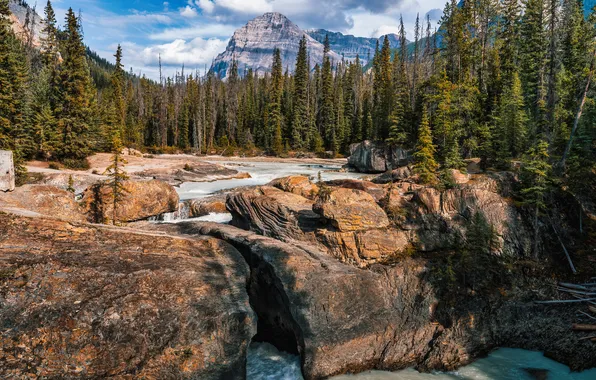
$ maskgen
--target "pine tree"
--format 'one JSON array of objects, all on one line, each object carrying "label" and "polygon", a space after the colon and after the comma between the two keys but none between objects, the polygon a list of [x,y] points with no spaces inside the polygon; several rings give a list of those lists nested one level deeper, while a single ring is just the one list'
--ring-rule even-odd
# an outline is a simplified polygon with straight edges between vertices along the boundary
[{"label": "pine tree", "polygon": [[293,143],[293,148],[299,150],[307,149],[309,124],[309,101],[308,96],[309,74],[307,44],[306,36],[303,36],[300,42],[295,71],[293,101],[294,103],[292,125],[292,131],[291,135]]},{"label": "pine tree", "polygon": [[123,168],[127,163],[121,156],[122,144],[120,141],[118,136],[114,136],[112,144],[113,149],[113,155],[111,159],[111,164],[104,173],[108,178],[106,185],[111,189],[112,211],[112,223],[116,226],[118,219],[118,210],[127,192],[124,183],[129,178],[126,172]]},{"label": "pine tree", "polygon": [[330,49],[328,36],[326,36],[325,45],[325,51],[323,61],[323,66],[321,72],[321,94],[319,110],[320,114],[320,121],[319,130],[320,130],[325,143],[325,147],[336,152],[334,149],[337,145],[335,140],[336,136],[336,127],[335,123],[336,119],[335,113],[334,90],[334,86],[331,58],[330,60],[329,53]]},{"label": "pine tree", "polygon": [[61,66],[61,75],[60,82],[61,100],[56,110],[56,114],[58,121],[58,126],[61,132],[61,146],[59,146],[59,157],[64,160],[71,159],[79,161],[86,158],[91,151],[90,134],[92,112],[93,90],[86,59],[85,48],[83,44],[79,21],[71,8],[67,13],[67,28],[66,33],[67,37],[64,43],[64,60]]},{"label": "pine tree", "polygon": [[276,155],[281,155],[283,152],[282,122],[282,113],[281,106],[283,87],[283,79],[281,55],[279,49],[275,49],[273,55],[273,62],[267,112],[267,132],[269,135],[268,140],[271,142],[269,146],[272,153]]},{"label": "pine tree", "polygon": [[422,183],[433,185],[437,183],[437,179],[436,172],[438,168],[438,165],[435,159],[436,148],[433,143],[432,133],[430,127],[427,115],[426,107],[424,107],[422,113],[422,119],[419,131],[418,141],[414,155],[415,164],[414,167],[414,173],[419,175]]},{"label": "pine tree", "polygon": [[500,115],[500,124],[499,128],[506,134],[507,145],[500,148],[507,151],[509,157],[519,157],[525,151],[527,138],[527,129],[528,117],[526,111],[522,92],[521,81],[517,72],[514,72],[512,81],[510,86],[506,88],[501,100]]},{"label": "pine tree", "polygon": [[547,208],[545,197],[549,188],[549,182],[552,168],[549,162],[548,143],[544,141],[540,141],[535,147],[530,148],[523,163],[521,176],[522,184],[521,195],[525,206],[533,210],[534,216],[535,247],[534,251],[536,255],[538,251],[537,247],[539,231],[539,219],[541,212]]}]

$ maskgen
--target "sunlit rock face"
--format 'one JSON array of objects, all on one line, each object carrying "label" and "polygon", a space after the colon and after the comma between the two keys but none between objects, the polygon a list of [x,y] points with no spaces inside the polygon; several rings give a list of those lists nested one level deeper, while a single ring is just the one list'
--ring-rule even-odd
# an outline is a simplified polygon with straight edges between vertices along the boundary
[{"label": "sunlit rock face", "polygon": [[[216,58],[212,70],[217,75],[223,78],[229,75],[228,71],[234,59],[238,62],[238,68],[241,74],[246,70],[251,69],[258,75],[263,75],[271,70],[273,59],[273,52],[275,48],[280,49],[283,67],[291,72],[294,69],[301,39],[306,35],[311,67],[323,63],[324,45],[312,38],[308,34],[282,14],[278,13],[267,13],[252,20],[234,33],[225,51]],[[328,54],[333,61],[337,62],[341,60],[340,55],[332,51]]]}]

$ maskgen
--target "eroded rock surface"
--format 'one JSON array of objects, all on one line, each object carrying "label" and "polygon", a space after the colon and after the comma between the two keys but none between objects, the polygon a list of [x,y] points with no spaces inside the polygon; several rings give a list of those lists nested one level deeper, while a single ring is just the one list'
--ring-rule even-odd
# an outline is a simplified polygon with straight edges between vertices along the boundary
[{"label": "eroded rock surface", "polygon": [[[123,184],[125,192],[122,200],[118,205],[116,209],[115,219],[119,222],[131,222],[145,219],[162,214],[177,211],[179,202],[179,197],[175,189],[170,185],[164,182],[155,180],[149,181],[125,181]],[[89,221],[97,223],[107,223],[113,220],[113,210],[112,189],[108,186],[104,184],[98,184],[87,189],[84,194],[82,201],[82,205],[89,218]]]},{"label": "eroded rock surface", "polygon": [[0,209],[11,210],[15,211],[20,210],[21,213],[33,213],[75,222],[83,222],[87,220],[83,210],[75,200],[75,195],[69,191],[48,185],[25,185],[17,188],[14,192],[8,193],[0,193]]},{"label": "eroded rock surface", "polygon": [[292,176],[276,179],[267,185],[270,186],[275,187],[286,192],[289,192],[306,198],[313,199],[316,197],[319,191],[319,187],[311,182],[309,178],[305,176]]},{"label": "eroded rock surface", "polygon": [[428,261],[422,258],[406,258],[393,265],[372,265],[368,271],[341,263],[326,253],[304,244],[290,244],[233,227],[209,223],[184,223],[166,227],[190,235],[208,235],[220,238],[235,246],[244,256],[251,267],[251,281],[249,287],[252,305],[259,317],[259,337],[289,351],[294,347],[301,356],[303,373],[306,379],[316,379],[344,373],[376,369],[393,370],[414,366],[426,370],[453,370],[500,345],[545,351],[549,356],[568,364],[574,369],[588,368],[596,365],[596,358],[591,352],[590,343],[583,341],[569,329],[567,318],[572,318],[574,311],[569,308],[556,310],[531,303],[535,295],[532,289],[544,289],[548,284],[533,282],[528,291],[508,285],[512,295],[506,296],[497,292],[487,296],[464,296],[458,300],[443,298]]},{"label": "eroded rock surface", "polygon": [[213,379],[243,379],[245,375],[246,349],[256,330],[256,319],[250,307],[245,287],[249,274],[248,268],[240,254],[230,245],[211,238],[183,238],[126,229],[81,225],[40,218],[25,218],[0,214],[0,378],[97,378],[158,379],[188,378]]}]

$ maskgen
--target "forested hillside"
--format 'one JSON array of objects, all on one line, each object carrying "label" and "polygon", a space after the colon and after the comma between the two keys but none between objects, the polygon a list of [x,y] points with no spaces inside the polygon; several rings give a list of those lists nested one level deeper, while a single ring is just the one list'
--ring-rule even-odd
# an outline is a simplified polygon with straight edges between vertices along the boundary
[{"label": "forested hillside", "polygon": [[[260,78],[248,70],[241,77],[233,63],[225,82],[211,74],[186,73],[183,68],[177,76],[153,81],[126,73],[121,63],[122,51],[116,52],[116,67],[85,49],[78,17],[70,9],[64,27],[59,27],[49,0],[45,9],[46,24],[40,50],[33,49],[12,33],[7,0],[0,0],[0,148],[15,150],[18,164],[29,158],[58,160],[71,167],[84,167],[86,157],[95,151],[110,151],[115,138],[128,146],[155,151],[230,152],[281,155],[293,152],[347,154],[350,144],[367,139],[401,145],[416,152],[419,170],[431,170],[423,176],[430,182],[440,179],[441,169],[464,167],[464,158],[480,157],[483,168],[509,169],[516,160],[525,162],[529,198],[537,203],[552,174],[585,195],[596,189],[596,107],[591,82],[594,66],[595,16],[584,16],[582,0],[527,0],[522,7],[517,0],[484,0],[459,4],[454,0],[446,6],[439,33],[431,37],[434,26],[418,22],[413,43],[393,52],[387,39],[377,48],[371,69],[365,71],[357,57],[353,62],[331,60],[327,54],[322,66],[310,67],[305,39],[301,44],[293,76],[283,71],[278,50],[274,54],[272,73]],[[407,40],[402,26],[401,41]]]}]

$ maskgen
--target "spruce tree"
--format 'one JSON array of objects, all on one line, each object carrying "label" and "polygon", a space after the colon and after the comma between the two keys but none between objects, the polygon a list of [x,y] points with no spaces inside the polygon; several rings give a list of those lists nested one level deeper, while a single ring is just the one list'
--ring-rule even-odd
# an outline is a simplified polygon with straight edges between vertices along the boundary
[{"label": "spruce tree", "polygon": [[281,107],[283,88],[283,81],[282,64],[280,50],[276,48],[273,54],[273,62],[268,101],[267,118],[267,130],[269,143],[269,147],[272,153],[276,155],[281,155],[283,151],[282,122],[283,124]]},{"label": "spruce tree", "polygon": [[306,36],[303,36],[300,42],[294,77],[293,109],[292,130],[291,135],[294,149],[301,150],[307,149],[309,125],[309,101],[308,96],[309,74],[307,44]]},{"label": "spruce tree", "polygon": [[111,159],[111,164],[104,173],[108,178],[106,185],[111,189],[112,217],[112,223],[116,226],[118,219],[118,209],[122,202],[127,192],[124,183],[129,178],[123,167],[127,164],[126,160],[122,158],[121,152],[122,150],[122,144],[120,141],[118,136],[114,136],[112,144],[113,150],[113,155]]},{"label": "spruce tree", "polygon": [[522,184],[521,194],[524,205],[533,211],[534,217],[535,246],[534,253],[538,252],[537,248],[539,231],[539,218],[541,214],[547,207],[545,198],[549,188],[549,184],[552,167],[549,163],[548,143],[544,141],[540,141],[536,146],[530,148],[524,160],[521,176]]},{"label": "spruce tree", "polygon": [[60,86],[61,98],[56,110],[56,114],[61,135],[61,143],[59,147],[59,157],[64,160],[72,159],[79,161],[86,158],[91,152],[90,130],[92,118],[93,89],[86,58],[86,54],[80,29],[80,24],[71,7],[67,13],[66,38],[64,45],[64,58],[61,68]]},{"label": "spruce tree", "polygon": [[325,143],[325,148],[335,151],[336,145],[335,141],[336,135],[335,117],[334,84],[331,60],[329,56],[330,49],[328,36],[326,36],[323,62],[323,66],[321,72],[321,94],[319,110],[320,114],[320,123],[319,130],[320,130]]},{"label": "spruce tree", "polygon": [[438,165],[435,158],[436,150],[433,141],[432,134],[428,119],[426,107],[424,107],[422,113],[422,118],[419,130],[418,141],[414,155],[415,164],[414,167],[414,173],[419,175],[422,183],[432,185],[437,183],[437,179],[436,172],[438,168]]},{"label": "spruce tree", "polygon": [[[509,157],[519,157],[526,149],[528,117],[526,111],[522,92],[521,81],[517,72],[514,72],[511,85],[506,88],[501,100],[500,115],[500,128],[506,135],[507,144],[500,149],[505,149],[508,153]],[[504,156],[506,152],[502,152],[501,155]]]}]

